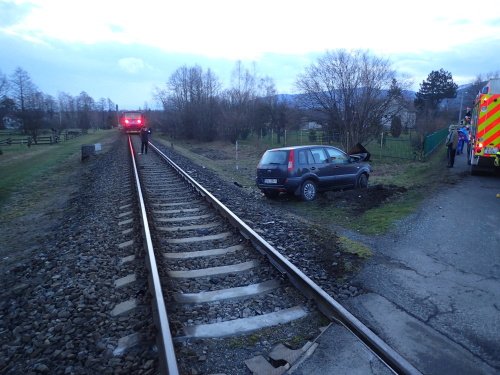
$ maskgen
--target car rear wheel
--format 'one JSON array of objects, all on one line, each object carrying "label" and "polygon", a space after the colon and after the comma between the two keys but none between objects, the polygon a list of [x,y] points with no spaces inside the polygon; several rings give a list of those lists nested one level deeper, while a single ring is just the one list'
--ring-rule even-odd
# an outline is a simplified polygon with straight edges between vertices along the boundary
[{"label": "car rear wheel", "polygon": [[368,186],[368,176],[364,173],[358,177],[357,182],[356,184],[357,188],[367,188]]},{"label": "car rear wheel", "polygon": [[305,201],[311,201],[315,199],[317,194],[317,190],[316,185],[312,180],[307,180],[302,184],[301,189],[301,199]]}]

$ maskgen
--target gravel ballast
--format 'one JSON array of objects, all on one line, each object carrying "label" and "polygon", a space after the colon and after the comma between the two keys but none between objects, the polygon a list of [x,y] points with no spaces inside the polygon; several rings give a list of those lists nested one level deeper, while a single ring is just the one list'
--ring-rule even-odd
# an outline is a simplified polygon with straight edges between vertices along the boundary
[{"label": "gravel ballast", "polygon": [[[122,235],[118,225],[121,205],[135,202],[125,138],[120,135],[109,150],[78,164],[66,179],[53,184],[44,204],[35,205],[37,211],[1,221],[2,295],[0,303],[0,373],[5,374],[118,374],[122,373],[151,374],[157,371],[157,357],[150,306],[143,268],[139,261],[122,264],[121,259],[133,253],[139,260],[142,250],[142,239],[136,222],[133,238]],[[336,235],[311,225],[281,210],[276,204],[269,204],[260,193],[225,182],[215,174],[164,147],[164,151],[182,168],[246,222],[293,263],[335,298],[346,298],[361,292],[341,275],[334,275],[335,268],[347,257],[353,257],[336,249]],[[127,316],[113,317],[110,312],[117,304],[129,298],[132,293],[140,307]],[[116,352],[120,339],[139,331],[141,344],[121,355]],[[115,280],[136,272],[138,281],[133,286],[117,289],[114,284]],[[11,209],[31,196],[28,187],[12,197],[7,206]],[[225,356],[205,358],[186,346],[182,350],[202,361],[221,361]],[[120,249],[117,242],[134,239],[133,249]],[[270,346],[263,343],[262,353]],[[195,365],[191,373],[197,373]]]}]

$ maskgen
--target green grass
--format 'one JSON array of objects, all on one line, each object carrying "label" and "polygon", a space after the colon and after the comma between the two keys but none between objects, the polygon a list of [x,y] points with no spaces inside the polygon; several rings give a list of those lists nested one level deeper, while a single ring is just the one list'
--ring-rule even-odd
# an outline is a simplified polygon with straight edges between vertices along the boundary
[{"label": "green grass", "polygon": [[372,235],[382,234],[388,231],[392,227],[394,223],[414,212],[416,208],[422,200],[422,194],[410,190],[398,199],[394,201],[372,209],[366,212],[355,220],[351,220],[350,224],[352,228],[362,233]]},{"label": "green grass", "polygon": [[81,145],[97,143],[104,141],[117,134],[117,130],[105,130],[87,134],[73,139],[56,144],[48,145],[32,145],[30,148],[25,145],[14,145],[2,147],[3,154],[0,157],[0,205],[6,200],[9,195],[33,181],[40,179],[45,179],[62,166],[67,165],[70,167],[79,161],[81,156]]},{"label": "green grass", "polygon": [[343,236],[339,236],[338,240],[340,244],[341,250],[348,253],[354,254],[361,258],[367,258],[371,257],[372,253],[370,249],[362,244],[358,242],[354,241]]}]

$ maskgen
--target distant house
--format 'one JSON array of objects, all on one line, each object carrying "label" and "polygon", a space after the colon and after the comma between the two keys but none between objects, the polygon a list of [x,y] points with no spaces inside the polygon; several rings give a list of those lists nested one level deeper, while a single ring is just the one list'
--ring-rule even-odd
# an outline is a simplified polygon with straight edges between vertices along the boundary
[{"label": "distant house", "polygon": [[12,130],[19,129],[22,127],[22,123],[19,119],[10,117],[11,116],[6,116],[1,119],[2,120],[2,124],[4,129],[10,129]]},{"label": "distant house", "polygon": [[310,121],[303,123],[303,125],[301,126],[301,130],[307,131],[312,130],[318,130],[322,129],[322,125],[314,121]]},{"label": "distant house", "polygon": [[386,112],[387,114],[382,117],[382,125],[384,130],[390,130],[391,124],[393,118],[399,116],[401,120],[401,122],[403,129],[411,129],[415,128],[416,120],[416,111],[413,107],[411,103],[406,102],[402,100],[393,100],[389,105],[388,109]]}]

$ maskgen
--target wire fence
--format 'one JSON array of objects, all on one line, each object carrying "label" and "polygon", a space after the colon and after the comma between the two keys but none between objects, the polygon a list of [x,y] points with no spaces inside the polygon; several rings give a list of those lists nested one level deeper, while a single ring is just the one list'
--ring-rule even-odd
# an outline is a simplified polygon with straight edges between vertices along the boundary
[{"label": "wire fence", "polygon": [[[391,158],[407,160],[424,161],[437,150],[439,146],[443,144],[448,132],[448,127],[426,135],[419,134],[414,130],[409,130],[405,132],[398,137],[394,137],[388,132],[381,132],[379,136],[363,145],[373,156],[381,159],[386,158]],[[341,143],[337,141],[340,137],[337,135],[329,136],[318,130],[302,130],[298,131],[288,131],[278,137],[276,134],[271,132],[260,140],[269,147],[274,147],[289,146],[305,144],[326,144],[341,147]]]},{"label": "wire fence", "polygon": [[29,146],[34,145],[40,145],[53,144],[58,143],[62,141],[66,141],[82,135],[81,130],[65,130],[61,132],[53,132],[49,135],[39,135],[35,138],[29,135],[24,135],[16,132],[6,131],[0,131],[0,146],[9,146],[19,144],[25,144]]}]

